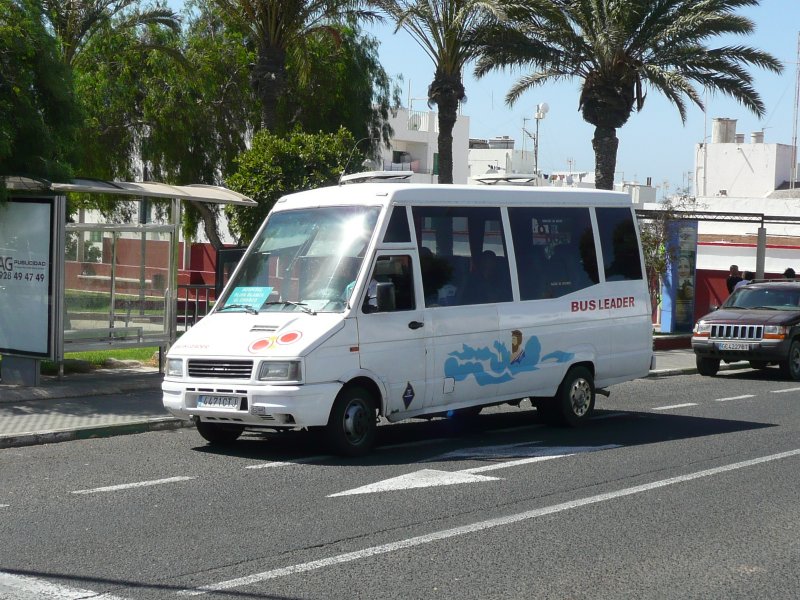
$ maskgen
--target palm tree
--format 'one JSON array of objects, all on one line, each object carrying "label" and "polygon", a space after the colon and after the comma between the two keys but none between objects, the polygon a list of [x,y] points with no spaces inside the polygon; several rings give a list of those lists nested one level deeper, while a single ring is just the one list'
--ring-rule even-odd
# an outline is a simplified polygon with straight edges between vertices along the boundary
[{"label": "palm tree", "polygon": [[618,145],[616,130],[625,124],[634,110],[641,111],[646,97],[645,87],[658,91],[677,107],[683,123],[686,119],[686,98],[703,110],[701,95],[693,84],[730,96],[760,117],[764,114],[764,106],[746,67],[752,65],[778,73],[783,69],[781,63],[770,54],[748,46],[734,45],[710,48],[706,40],[723,35],[748,35],[755,29],[752,21],[733,12],[740,7],[758,5],[760,0],[527,0],[509,10],[509,20],[495,27],[485,38],[481,58],[477,61],[476,75],[481,76],[496,68],[513,67],[531,70],[512,86],[506,97],[507,104],[512,104],[527,90],[550,81],[579,78],[582,82],[578,106],[585,121],[596,126],[592,143],[595,154],[596,188],[612,189]]},{"label": "palm tree", "polygon": [[465,65],[477,56],[481,30],[502,16],[499,0],[374,0],[375,4],[390,15],[396,24],[396,30],[405,29],[430,57],[435,67],[434,77],[428,89],[428,103],[438,105],[438,119],[439,183],[453,183],[452,133],[457,117],[459,103],[466,98],[462,77]]},{"label": "palm tree", "polygon": [[377,16],[373,12],[361,9],[364,0],[212,0],[235,19],[249,33],[250,39],[256,49],[256,62],[251,71],[251,83],[262,104],[262,125],[270,131],[275,131],[279,125],[277,109],[279,99],[284,96],[287,88],[287,52],[303,48],[304,41],[310,36],[320,33],[338,37],[338,30],[333,24],[350,19],[372,20]]},{"label": "palm tree", "polygon": [[59,43],[62,61],[66,64],[72,66],[78,58],[83,47],[87,45],[94,36],[110,25],[116,31],[134,28],[145,25],[161,25],[177,33],[180,29],[180,20],[173,11],[163,6],[157,6],[140,10],[140,0],[42,0],[45,17],[49,22]]}]

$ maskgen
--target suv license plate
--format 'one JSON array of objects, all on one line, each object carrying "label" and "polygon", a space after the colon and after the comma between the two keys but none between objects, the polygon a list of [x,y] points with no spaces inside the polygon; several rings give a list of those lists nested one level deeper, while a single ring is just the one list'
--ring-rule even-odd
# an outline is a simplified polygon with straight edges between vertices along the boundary
[{"label": "suv license plate", "polygon": [[717,344],[719,350],[747,351],[751,350],[751,345],[746,343],[736,342],[721,342]]},{"label": "suv license plate", "polygon": [[196,407],[213,408],[229,408],[238,410],[240,406],[240,396],[218,395],[200,395],[197,399]]}]

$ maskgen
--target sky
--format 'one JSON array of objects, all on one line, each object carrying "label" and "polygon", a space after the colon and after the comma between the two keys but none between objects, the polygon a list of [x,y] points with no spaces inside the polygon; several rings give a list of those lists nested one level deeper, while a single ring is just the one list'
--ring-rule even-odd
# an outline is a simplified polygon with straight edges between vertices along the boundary
[{"label": "sky", "polygon": [[[713,47],[735,44],[749,45],[769,52],[785,65],[781,75],[752,67],[756,87],[765,106],[765,116],[759,118],[733,100],[719,94],[707,96],[705,112],[687,101],[687,121],[683,123],[676,108],[654,90],[649,89],[642,112],[633,113],[629,120],[617,133],[620,143],[617,159],[615,181],[646,183],[648,176],[659,191],[658,198],[688,187],[694,192],[694,165],[696,145],[705,139],[710,140],[713,118],[737,119],[737,133],[745,133],[745,141],[749,144],[751,132],[764,131],[764,142],[791,145],[794,133],[798,46],[800,31],[800,0],[762,0],[759,6],[745,8],[738,12],[754,21],[756,31],[749,37],[713,38],[707,43]],[[517,149],[533,150],[533,141],[523,134],[523,127],[532,133],[535,129],[534,115],[538,104],[547,102],[549,111],[539,124],[539,166],[542,171],[594,171],[594,155],[591,144],[594,128],[583,120],[578,110],[579,80],[545,84],[527,92],[510,108],[504,97],[521,72],[494,72],[477,81],[472,75],[474,65],[469,65],[464,74],[467,100],[462,106],[462,114],[470,118],[470,138],[490,138],[507,135],[515,140]],[[402,77],[401,86],[404,106],[425,110],[427,89],[435,71],[432,61],[408,34],[387,23],[364,29],[380,41],[379,59],[391,78]],[[182,8],[182,0],[168,0],[175,10]]]},{"label": "sky", "polygon": [[[760,69],[750,69],[765,107],[765,115],[761,119],[734,101],[722,95],[708,96],[705,113],[693,103],[687,103],[687,120],[683,124],[677,108],[654,90],[649,90],[642,112],[633,113],[629,121],[616,132],[620,141],[615,179],[643,183],[651,176],[653,185],[659,187],[658,198],[691,184],[694,191],[694,159],[696,144],[711,137],[712,119],[720,117],[737,119],[737,133],[745,133],[745,142],[750,143],[750,133],[763,130],[765,142],[792,145],[795,116],[795,95],[800,17],[800,0],[762,0],[761,5],[738,11],[754,22],[756,31],[751,36],[713,39],[708,42],[711,47],[733,44],[746,44],[769,52],[784,64],[784,72],[779,75]],[[523,121],[527,117],[526,129],[532,133],[535,128],[534,114],[538,103],[548,103],[549,111],[539,124],[539,164],[542,172],[571,170],[594,171],[594,154],[591,144],[594,128],[583,120],[578,109],[579,81],[545,84],[527,92],[510,108],[504,97],[521,72],[497,72],[477,80],[472,76],[473,64],[463,73],[467,99],[461,113],[470,118],[470,138],[489,138],[506,135],[515,139],[517,149],[522,149]],[[403,105],[408,106],[410,96],[415,110],[426,108],[425,96],[434,72],[433,63],[411,37],[402,31],[395,34],[393,25],[368,28],[381,41],[380,58],[385,70],[392,77],[402,74]],[[533,150],[533,141],[526,136],[526,149]]]}]

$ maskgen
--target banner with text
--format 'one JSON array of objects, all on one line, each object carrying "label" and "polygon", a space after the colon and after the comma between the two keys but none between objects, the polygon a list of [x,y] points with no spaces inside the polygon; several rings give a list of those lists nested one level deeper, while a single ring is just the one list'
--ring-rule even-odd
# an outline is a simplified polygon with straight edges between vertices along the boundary
[{"label": "banner with text", "polygon": [[55,209],[54,198],[12,198],[0,205],[0,353],[25,355],[46,358],[52,355],[53,325],[53,232]]}]

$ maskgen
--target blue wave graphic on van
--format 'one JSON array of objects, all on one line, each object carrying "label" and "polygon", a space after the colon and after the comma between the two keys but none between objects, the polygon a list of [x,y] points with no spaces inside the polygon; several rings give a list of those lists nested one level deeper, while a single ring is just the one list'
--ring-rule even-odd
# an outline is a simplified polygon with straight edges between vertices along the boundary
[{"label": "blue wave graphic on van", "polygon": [[538,370],[541,363],[548,362],[562,363],[571,360],[575,354],[557,350],[541,357],[541,345],[537,336],[532,336],[522,348],[521,344],[512,354],[504,342],[495,341],[492,348],[487,346],[476,348],[463,344],[462,350],[451,352],[444,365],[445,377],[451,377],[458,381],[462,381],[473,375],[479,386],[500,384],[514,379],[518,374]]}]

